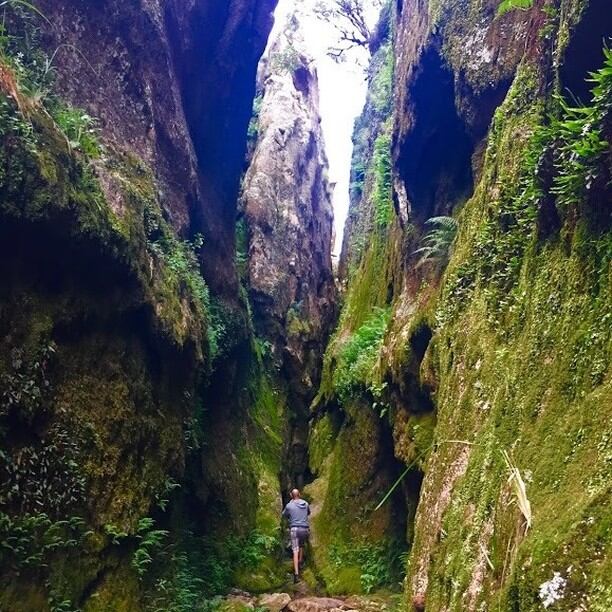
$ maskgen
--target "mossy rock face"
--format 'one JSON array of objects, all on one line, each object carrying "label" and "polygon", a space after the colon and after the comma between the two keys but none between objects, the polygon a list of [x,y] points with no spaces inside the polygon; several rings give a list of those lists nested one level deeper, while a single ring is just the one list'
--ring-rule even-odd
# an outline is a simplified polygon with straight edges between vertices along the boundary
[{"label": "mossy rock face", "polygon": [[[169,481],[182,475],[185,457],[184,429],[194,410],[197,383],[207,351],[203,337],[205,322],[188,289],[181,289],[164,261],[152,259],[144,225],[143,206],[152,185],[150,174],[141,176],[139,185],[132,186],[128,177],[135,177],[134,168],[119,156],[115,160],[127,192],[116,196],[132,200],[132,209],[118,213],[107,203],[92,167],[70,150],[67,141],[47,113],[32,105],[26,121],[15,103],[0,92],[2,126],[29,125],[29,132],[12,129],[0,146],[0,244],[2,287],[0,294],[0,377],[4,389],[11,388],[13,400],[4,395],[1,413],[3,446],[2,473],[13,473],[21,493],[3,506],[3,518],[27,523],[29,541],[36,542],[43,524],[61,534],[61,519],[82,521],[70,536],[66,533],[53,549],[39,546],[40,566],[34,582],[51,585],[43,590],[54,602],[79,601],[102,572],[106,585],[97,609],[138,610],[141,587],[129,563],[133,547],[114,547],[104,532],[107,524],[131,536],[139,520],[149,515]],[[7,565],[0,571],[16,584],[14,589],[4,591],[2,606],[12,610],[27,609],[30,596],[20,594],[19,582],[32,580],[23,571],[19,578]],[[18,473],[10,471],[17,456],[31,464],[31,470]],[[18,556],[6,562],[18,567],[24,560]],[[107,567],[108,555],[119,556]],[[80,571],[65,563],[68,558]]]},{"label": "mossy rock face", "polygon": [[141,586],[129,567],[120,567],[107,578],[102,580],[93,597],[88,600],[84,608],[84,612],[106,612],[110,610],[115,610],[118,612],[130,612],[141,608]]},{"label": "mossy rock face", "polygon": [[[362,593],[368,584],[368,566],[377,565],[380,580],[391,580],[396,571],[389,552],[396,544],[400,547],[406,536],[406,500],[400,492],[376,510],[375,508],[389,490],[399,475],[399,469],[392,454],[391,432],[366,400],[354,398],[347,407],[344,421],[335,437],[332,449],[319,468],[316,480],[306,488],[306,495],[311,499],[313,511],[311,540],[315,571],[322,580],[327,591],[332,594]],[[321,419],[315,426],[314,435],[322,435],[331,423],[331,417],[324,417],[328,423]],[[371,579],[377,587],[382,585],[375,577]]]},{"label": "mossy rock face", "polygon": [[361,580],[362,571],[360,567],[354,566],[344,566],[337,569],[333,576],[329,576],[327,583],[327,587],[330,593],[337,595],[342,595],[359,594],[363,592]]},{"label": "mossy rock face", "polygon": [[[600,178],[590,190],[570,194],[561,184],[568,161],[547,172],[539,166],[543,149],[559,156],[559,124],[552,124],[553,138],[547,141],[551,106],[563,121],[578,120],[548,97],[543,83],[554,81],[543,36],[530,39],[533,50],[519,65],[510,91],[493,118],[479,181],[472,196],[459,213],[459,232],[450,263],[436,292],[404,323],[406,332],[425,314],[433,323],[434,336],[420,368],[422,379],[433,381],[436,417],[432,448],[422,465],[425,473],[407,579],[408,600],[425,598],[427,608],[454,610],[508,609],[529,612],[542,609],[547,586],[559,574],[555,609],[570,611],[585,606],[597,610],[610,607],[612,594],[604,582],[610,563],[601,547],[611,539],[609,516],[602,516],[602,499],[610,496],[609,427],[612,390],[610,383],[610,325],[602,332],[601,320],[609,320],[611,243],[609,216],[600,217],[601,203],[610,199],[610,187]],[[610,176],[610,101],[594,97],[597,120],[582,129],[603,141],[601,152],[583,162],[594,164],[596,176]],[[560,15],[548,16],[547,37],[561,36],[579,3],[563,1]],[[417,440],[408,418],[396,420],[404,431],[396,439],[403,456],[412,456]],[[523,482],[529,504],[521,504],[516,482]],[[570,146],[581,146],[580,136],[573,135]],[[515,467],[521,479],[507,481]],[[580,111],[586,117],[592,112],[587,106]],[[556,226],[546,215],[556,215]]]},{"label": "mossy rock face", "polygon": [[234,574],[234,584],[239,588],[251,593],[258,594],[277,590],[283,586],[287,581],[287,573],[283,564],[274,558],[269,558],[262,561],[255,569],[243,569],[237,570]]}]

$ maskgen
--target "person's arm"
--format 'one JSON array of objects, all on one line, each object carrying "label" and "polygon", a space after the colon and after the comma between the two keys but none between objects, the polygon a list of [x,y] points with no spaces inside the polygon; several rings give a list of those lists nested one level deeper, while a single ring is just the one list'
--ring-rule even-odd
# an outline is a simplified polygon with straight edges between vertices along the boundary
[{"label": "person's arm", "polygon": [[282,511],[281,513],[281,517],[284,518],[288,516],[287,505],[286,505]]},{"label": "person's arm", "polygon": [[311,513],[310,503],[309,505],[308,503],[307,508],[307,514],[310,515]]}]

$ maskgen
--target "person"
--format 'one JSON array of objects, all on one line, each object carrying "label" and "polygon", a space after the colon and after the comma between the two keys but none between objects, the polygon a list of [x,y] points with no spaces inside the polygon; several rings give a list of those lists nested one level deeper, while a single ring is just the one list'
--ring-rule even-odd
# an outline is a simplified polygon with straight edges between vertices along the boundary
[{"label": "person", "polygon": [[298,583],[300,566],[302,565],[304,556],[304,545],[309,538],[310,533],[309,524],[310,507],[308,503],[300,497],[300,491],[294,488],[291,492],[291,499],[282,511],[282,517],[288,519],[290,528],[291,544],[293,555],[294,577],[294,583]]}]

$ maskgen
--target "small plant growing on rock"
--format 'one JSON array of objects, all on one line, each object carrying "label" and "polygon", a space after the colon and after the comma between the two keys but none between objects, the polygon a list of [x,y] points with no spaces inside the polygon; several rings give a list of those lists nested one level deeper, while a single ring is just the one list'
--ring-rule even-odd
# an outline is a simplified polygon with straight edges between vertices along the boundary
[{"label": "small plant growing on rock", "polygon": [[52,114],[58,126],[66,137],[71,149],[79,152],[91,159],[95,159],[99,157],[101,153],[101,147],[98,139],[95,120],[81,109],[63,106]]},{"label": "small plant growing on rock", "polygon": [[139,520],[136,536],[138,542],[138,546],[134,553],[131,564],[141,578],[144,575],[151,564],[153,560],[154,551],[159,550],[168,534],[167,530],[154,529],[155,523],[154,519],[149,517],[145,517]]},{"label": "small plant growing on rock", "polygon": [[424,237],[422,241],[422,246],[413,253],[422,255],[417,264],[417,268],[429,262],[436,262],[443,266],[448,262],[452,249],[453,244],[458,230],[458,224],[456,220],[451,217],[443,216],[439,216],[428,219],[425,224],[431,228]]},{"label": "small plant growing on rock", "polygon": [[525,10],[530,9],[533,5],[533,0],[503,0],[499,6],[497,12],[497,17],[500,17],[509,12],[516,9]]},{"label": "small plant growing on rock", "polygon": [[336,369],[333,376],[334,384],[339,397],[344,401],[358,386],[366,386],[376,362],[388,323],[390,312],[389,308],[376,308],[368,319],[353,334],[341,349]]}]

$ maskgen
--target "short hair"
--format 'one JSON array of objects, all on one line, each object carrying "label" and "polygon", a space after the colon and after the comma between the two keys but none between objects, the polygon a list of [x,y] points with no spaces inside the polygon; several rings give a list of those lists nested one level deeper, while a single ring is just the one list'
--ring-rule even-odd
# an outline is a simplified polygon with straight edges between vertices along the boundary
[{"label": "short hair", "polygon": [[298,489],[296,488],[295,488],[291,491],[291,495],[292,499],[296,499],[300,497],[300,493]]}]

